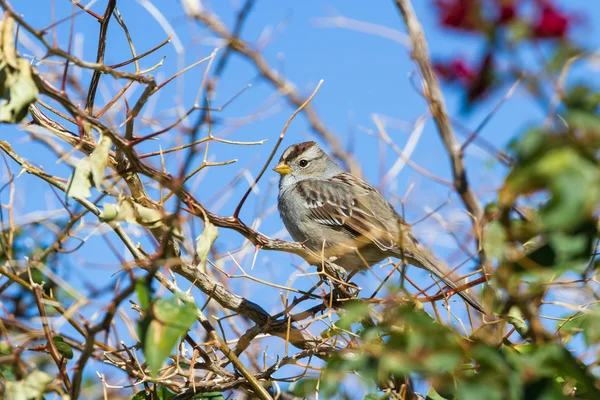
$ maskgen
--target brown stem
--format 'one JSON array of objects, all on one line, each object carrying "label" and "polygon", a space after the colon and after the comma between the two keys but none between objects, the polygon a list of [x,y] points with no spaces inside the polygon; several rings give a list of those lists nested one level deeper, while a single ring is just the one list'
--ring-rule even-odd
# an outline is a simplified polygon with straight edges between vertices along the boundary
[{"label": "brown stem", "polygon": [[452,168],[454,188],[458,193],[467,209],[473,217],[473,233],[477,241],[481,266],[486,274],[490,272],[487,267],[488,262],[483,247],[479,244],[481,228],[478,224],[483,221],[484,211],[478,199],[469,186],[460,144],[456,138],[452,128],[438,80],[431,64],[424,32],[409,0],[395,0],[396,5],[406,25],[412,44],[412,57],[416,60],[425,84],[425,95],[428,102],[430,111],[435,121],[440,136],[448,154]]},{"label": "brown stem", "polygon": [[60,372],[64,384],[67,390],[71,391],[71,382],[66,370],[66,361],[63,356],[59,353],[55,343],[54,344],[52,333],[49,326],[47,316],[44,305],[42,301],[43,295],[43,289],[41,285],[33,283],[32,286],[35,297],[35,299],[40,315],[44,332],[47,342],[46,348],[55,362]]},{"label": "brown stem", "polygon": [[[296,108],[300,107],[307,99],[299,94],[292,83],[287,80],[267,63],[266,59],[257,51],[251,48],[249,44],[231,34],[221,20],[216,15],[203,11],[193,16],[193,17],[204,24],[214,32],[220,36],[229,43],[231,48],[252,63],[259,72],[263,79],[275,86],[286,98],[289,104]],[[315,133],[325,141],[331,150],[332,154],[338,159],[355,175],[361,176],[361,169],[360,165],[352,155],[346,151],[337,137],[326,127],[313,107],[309,106],[304,108],[303,112],[307,119],[310,127]]]},{"label": "brown stem", "polygon": [[[98,46],[96,62],[98,64],[104,64],[104,57],[106,46],[106,36],[108,27],[112,13],[116,6],[116,0],[109,0],[104,14],[100,23],[100,32],[98,40]],[[94,70],[88,91],[88,95],[86,101],[86,105],[85,109],[87,114],[92,114],[96,92],[100,78],[101,72],[98,70]]]}]

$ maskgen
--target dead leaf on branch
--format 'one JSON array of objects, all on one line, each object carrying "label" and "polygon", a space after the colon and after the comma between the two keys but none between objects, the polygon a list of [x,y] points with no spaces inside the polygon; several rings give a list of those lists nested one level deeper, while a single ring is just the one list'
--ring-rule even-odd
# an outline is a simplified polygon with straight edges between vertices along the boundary
[{"label": "dead leaf on branch", "polygon": [[99,190],[101,190],[101,183],[104,176],[104,172],[108,162],[108,158],[111,144],[111,139],[107,136],[101,134],[101,138],[93,152],[87,157],[79,161],[68,184],[66,195],[70,197],[87,198],[91,196],[91,186],[93,185]]},{"label": "dead leaf on branch", "polygon": [[197,267],[200,271],[205,272],[206,268],[206,264],[209,252],[214,242],[218,236],[218,228],[214,225],[205,217],[205,226],[203,232],[197,237],[196,242],[196,249],[197,257],[199,261]]},{"label": "dead leaf on branch", "polygon": [[28,107],[37,100],[38,93],[38,89],[33,80],[31,66],[27,61],[19,57],[16,51],[13,34],[14,26],[14,20],[7,16],[0,24],[0,91],[2,98],[0,101],[0,122],[13,123],[18,123],[27,115]]},{"label": "dead leaf on branch", "polygon": [[[161,228],[167,228],[165,221],[171,219],[162,210],[146,207],[139,204],[129,197],[121,197],[117,204],[111,203],[104,203],[103,211],[100,213],[99,218],[102,222],[125,222],[137,224],[150,229]],[[173,226],[172,232],[175,238],[182,239],[181,230],[178,226]]]}]

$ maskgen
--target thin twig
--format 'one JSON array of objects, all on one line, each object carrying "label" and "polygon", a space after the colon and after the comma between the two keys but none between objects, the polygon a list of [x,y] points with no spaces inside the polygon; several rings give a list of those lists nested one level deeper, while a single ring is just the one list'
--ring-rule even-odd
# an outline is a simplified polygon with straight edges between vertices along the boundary
[{"label": "thin twig", "polygon": [[252,184],[241,199],[233,215],[234,218],[238,218],[239,214],[244,203],[249,195],[257,184],[275,155],[281,143],[284,138],[288,128],[290,124],[297,114],[305,108],[315,96],[320,88],[324,80],[321,80],[311,95],[304,103],[300,105],[290,117],[287,121],[272,151],[260,172]]},{"label": "thin twig", "polygon": [[[453,132],[446,108],[443,96],[435,73],[430,62],[425,35],[409,0],[395,0],[396,5],[406,25],[412,44],[412,56],[418,63],[424,82],[425,96],[429,104],[430,111],[435,121],[440,135],[450,159],[453,176],[454,188],[458,193],[467,209],[473,216],[473,234],[479,244],[479,236],[480,230],[479,223],[483,223],[483,209],[478,199],[469,186],[460,145]],[[490,273],[486,255],[483,246],[478,245],[480,263],[486,273]]]}]

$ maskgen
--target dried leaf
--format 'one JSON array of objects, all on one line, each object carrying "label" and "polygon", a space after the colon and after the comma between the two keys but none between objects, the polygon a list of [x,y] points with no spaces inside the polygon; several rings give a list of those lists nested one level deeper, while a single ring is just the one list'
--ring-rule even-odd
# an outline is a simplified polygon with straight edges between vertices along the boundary
[{"label": "dried leaf", "polygon": [[92,179],[95,186],[98,190],[102,189],[100,185],[104,176],[104,172],[108,162],[108,158],[112,142],[109,136],[102,135],[94,151],[89,157],[91,168]]},{"label": "dried leaf", "polygon": [[122,197],[117,204],[108,203],[104,203],[104,207],[99,217],[100,220],[104,222],[126,222],[138,224],[150,228],[155,228],[160,227],[163,223],[163,214],[161,210],[145,207],[133,201],[133,199],[126,197]]},{"label": "dried leaf", "polygon": [[14,40],[14,20],[10,17],[6,17],[0,24],[0,50],[1,62],[5,63],[9,66],[15,69],[18,68],[17,63],[17,55]]},{"label": "dried leaf", "polygon": [[30,64],[25,60],[17,56],[13,35],[14,19],[7,17],[0,24],[0,93],[2,97],[0,101],[0,122],[13,123],[19,123],[27,114],[29,105],[36,101],[38,93],[38,89],[33,79]]},{"label": "dried leaf", "polygon": [[202,271],[205,271],[208,255],[212,245],[218,236],[218,228],[211,223],[205,218],[205,226],[203,232],[197,237],[196,242],[196,251],[199,262],[197,268]]},{"label": "dried leaf", "polygon": [[[150,229],[161,228],[167,229],[165,221],[169,220],[168,215],[159,209],[151,208],[140,205],[131,198],[127,197],[121,197],[117,204],[109,203],[104,203],[103,211],[100,213],[99,218],[102,222],[123,222],[134,223]],[[181,230],[179,226],[172,226],[172,235],[177,239],[182,239]],[[172,221],[176,224],[176,219]]]},{"label": "dried leaf", "polygon": [[101,183],[104,176],[104,172],[107,165],[110,148],[112,141],[108,136],[102,135],[94,151],[87,157],[79,161],[68,184],[66,196],[69,197],[88,198],[92,195],[90,189],[93,184],[99,190],[101,190]]},{"label": "dried leaf", "polygon": [[75,168],[75,169],[68,183],[66,194],[67,197],[78,198],[87,198],[91,196],[91,190],[90,192],[91,185],[90,178],[92,174],[91,169],[91,165],[88,158],[81,159]]}]

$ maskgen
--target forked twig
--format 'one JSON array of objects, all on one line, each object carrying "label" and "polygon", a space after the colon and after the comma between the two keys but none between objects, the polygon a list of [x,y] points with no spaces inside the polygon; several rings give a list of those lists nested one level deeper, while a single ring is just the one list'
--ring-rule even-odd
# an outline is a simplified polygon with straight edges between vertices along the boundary
[{"label": "forked twig", "polygon": [[252,184],[241,199],[233,215],[234,218],[238,218],[239,214],[244,203],[249,195],[257,184],[260,179],[268,167],[268,166],[274,157],[279,147],[285,136],[287,130],[290,124],[297,114],[305,108],[315,96],[320,88],[324,80],[321,80],[309,98],[297,108],[287,121],[272,151],[260,172]]}]

